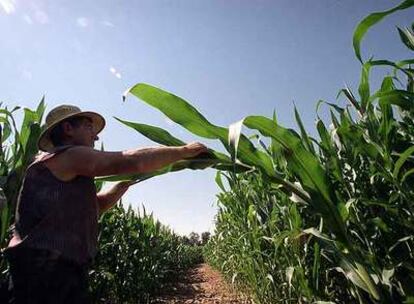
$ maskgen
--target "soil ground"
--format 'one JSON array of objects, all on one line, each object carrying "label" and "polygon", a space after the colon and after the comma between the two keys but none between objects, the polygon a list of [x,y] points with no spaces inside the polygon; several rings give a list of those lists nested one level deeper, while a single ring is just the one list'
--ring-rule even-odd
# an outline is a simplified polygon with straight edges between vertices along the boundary
[{"label": "soil ground", "polygon": [[219,273],[206,264],[201,264],[190,270],[176,282],[172,285],[170,289],[165,291],[164,295],[160,296],[154,303],[163,304],[235,304],[251,304],[252,302],[245,297],[235,292],[223,279]]}]

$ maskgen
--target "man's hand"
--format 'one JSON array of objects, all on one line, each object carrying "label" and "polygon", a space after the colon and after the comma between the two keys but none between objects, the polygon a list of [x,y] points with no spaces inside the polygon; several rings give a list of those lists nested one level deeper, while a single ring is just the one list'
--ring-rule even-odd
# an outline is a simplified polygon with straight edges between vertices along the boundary
[{"label": "man's hand", "polygon": [[183,158],[191,158],[196,156],[202,153],[208,152],[208,148],[204,145],[198,142],[193,142],[183,146]]},{"label": "man's hand", "polygon": [[130,186],[136,183],[136,181],[120,181],[122,182],[118,182],[114,185],[114,189],[116,192],[120,192],[128,190],[129,186]]}]

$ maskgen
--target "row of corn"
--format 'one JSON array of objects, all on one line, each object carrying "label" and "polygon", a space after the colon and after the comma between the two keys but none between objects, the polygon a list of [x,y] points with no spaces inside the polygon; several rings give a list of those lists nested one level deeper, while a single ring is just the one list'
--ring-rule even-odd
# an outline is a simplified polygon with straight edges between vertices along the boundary
[{"label": "row of corn", "polygon": [[[389,10],[369,15],[358,24],[354,32],[353,45],[356,56],[362,65],[361,79],[356,94],[347,86],[337,95],[346,105],[321,101],[317,105],[316,136],[311,136],[304,126],[296,108],[294,114],[298,126],[297,131],[285,128],[278,123],[276,113],[270,118],[262,116],[248,116],[227,128],[216,125],[208,120],[189,103],[176,95],[146,84],[137,84],[127,92],[160,111],[173,121],[197,136],[221,142],[228,153],[222,153],[211,149],[205,155],[179,162],[152,173],[115,177],[111,180],[130,179],[141,180],[180,170],[213,168],[218,170],[216,180],[222,191],[218,197],[219,204],[215,235],[205,250],[206,259],[225,274],[229,281],[240,286],[259,303],[414,303],[414,123],[414,71],[411,67],[414,59],[410,58],[396,62],[384,59],[363,61],[360,44],[368,30],[390,14],[412,8],[414,1],[407,0]],[[157,143],[170,146],[181,145],[183,141],[159,127],[118,119],[124,124]],[[414,49],[414,25],[397,31],[408,54]],[[370,73],[373,69],[384,75],[379,87],[374,89],[370,85]],[[257,134],[248,137],[242,134],[242,126]],[[322,120],[319,115],[322,108],[327,113]]]}]

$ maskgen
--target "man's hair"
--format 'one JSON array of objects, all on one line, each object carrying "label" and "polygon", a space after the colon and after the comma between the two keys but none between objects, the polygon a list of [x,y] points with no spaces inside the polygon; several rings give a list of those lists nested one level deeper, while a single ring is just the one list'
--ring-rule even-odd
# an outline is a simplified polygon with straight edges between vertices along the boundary
[{"label": "man's hair", "polygon": [[68,118],[59,123],[58,125],[54,127],[50,133],[50,137],[52,144],[56,147],[61,146],[63,145],[64,135],[63,122],[68,122],[72,127],[76,128],[80,126],[82,122],[86,119],[90,121],[92,120],[88,117],[82,116],[76,116],[74,117]]}]

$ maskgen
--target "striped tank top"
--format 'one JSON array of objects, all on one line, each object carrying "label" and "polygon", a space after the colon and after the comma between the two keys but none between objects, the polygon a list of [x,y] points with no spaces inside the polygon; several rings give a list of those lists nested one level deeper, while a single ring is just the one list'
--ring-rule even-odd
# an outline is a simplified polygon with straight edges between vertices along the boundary
[{"label": "striped tank top", "polygon": [[64,146],[56,149],[51,153],[43,153],[28,167],[19,195],[16,208],[16,220],[12,238],[6,250],[19,247],[24,248],[45,249],[57,253],[63,258],[82,264],[87,263],[96,255],[98,227],[98,209],[96,191],[93,177],[78,176],[67,182],[60,180],[55,176],[43,162],[73,146]]}]

